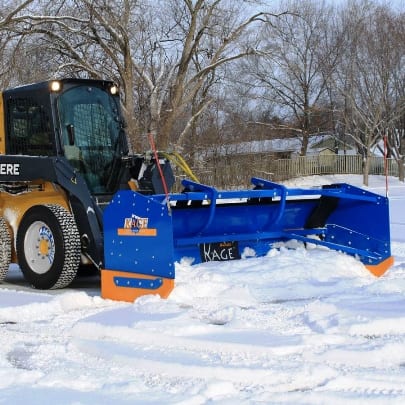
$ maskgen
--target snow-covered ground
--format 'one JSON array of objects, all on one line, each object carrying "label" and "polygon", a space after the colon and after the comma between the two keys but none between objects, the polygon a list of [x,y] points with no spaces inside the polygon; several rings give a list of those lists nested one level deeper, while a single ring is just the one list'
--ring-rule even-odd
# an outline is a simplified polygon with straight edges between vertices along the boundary
[{"label": "snow-covered ground", "polygon": [[[100,299],[98,278],[79,278],[70,289],[48,292],[35,292],[29,289],[16,267],[12,267],[6,282],[0,286],[0,403],[11,404],[226,404],[405,404],[405,185],[391,178],[389,184],[392,242],[395,264],[385,276],[376,279],[355,258],[320,248],[270,251],[267,257],[220,263],[214,262],[193,266],[183,262],[177,265],[176,288],[168,300],[162,300],[154,296],[144,297],[131,304]],[[344,181],[360,185],[361,177],[330,176],[326,178],[313,177],[289,183],[301,186]],[[382,177],[371,177],[370,189],[385,194],[385,181]]]}]

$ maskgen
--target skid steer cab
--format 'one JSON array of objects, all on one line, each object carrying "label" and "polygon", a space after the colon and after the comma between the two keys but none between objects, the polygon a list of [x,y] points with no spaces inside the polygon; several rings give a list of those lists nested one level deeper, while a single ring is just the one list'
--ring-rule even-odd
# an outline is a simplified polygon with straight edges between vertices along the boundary
[{"label": "skid steer cab", "polygon": [[[27,281],[33,286],[40,289],[62,288],[68,286],[74,279],[80,266],[84,270],[94,268],[101,269],[104,262],[103,211],[117,191],[137,188],[139,193],[150,194],[163,192],[162,183],[157,173],[155,159],[150,155],[129,155],[117,86],[108,81],[65,79],[32,84],[4,91],[0,97],[0,282],[6,277],[10,262],[18,263]],[[168,185],[172,184],[173,176],[168,163],[163,157],[159,163]]]},{"label": "skid steer cab", "polygon": [[196,178],[183,180],[183,192],[170,193],[174,180],[170,161],[187,170],[187,164],[177,154],[160,152],[129,155],[117,87],[112,82],[76,79],[62,79],[28,85],[4,91],[0,97],[0,281],[6,277],[10,262],[18,263],[25,278],[36,289],[66,288],[74,279],[79,268],[101,270],[101,293],[104,298],[131,301],[144,294],[157,294],[166,298],[174,288],[175,262],[187,257],[198,262],[241,259],[249,255],[263,256],[274,246],[292,239],[319,245],[355,256],[375,275],[382,275],[393,263],[390,246],[388,198],[347,184],[334,184],[315,189],[291,189],[263,179],[253,178],[251,189],[222,191],[199,183]]}]

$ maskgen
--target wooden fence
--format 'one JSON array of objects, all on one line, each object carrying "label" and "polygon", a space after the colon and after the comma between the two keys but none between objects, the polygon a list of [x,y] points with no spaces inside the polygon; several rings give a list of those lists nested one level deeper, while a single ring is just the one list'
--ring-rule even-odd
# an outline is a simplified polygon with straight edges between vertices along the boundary
[{"label": "wooden fence", "polygon": [[[312,175],[333,174],[363,174],[363,158],[359,155],[326,155],[324,156],[308,156],[298,157],[291,159],[283,159],[276,161],[275,177],[282,179]],[[380,175],[385,174],[384,158],[380,157],[371,157],[370,160],[369,174]],[[390,176],[398,176],[398,165],[394,159],[387,159],[387,171]]]},{"label": "wooden fence", "polygon": [[[363,174],[363,158],[359,155],[333,155],[301,156],[288,159],[277,159],[273,156],[266,154],[248,154],[244,155],[232,155],[224,156],[208,159],[204,162],[192,168],[201,182],[221,188],[246,187],[250,186],[250,177],[260,177],[274,181],[280,181],[298,177],[314,175],[339,174]],[[384,158],[380,157],[371,157],[369,174],[376,175],[381,175],[385,174]],[[387,171],[389,176],[398,176],[398,165],[394,159],[387,159]]]}]

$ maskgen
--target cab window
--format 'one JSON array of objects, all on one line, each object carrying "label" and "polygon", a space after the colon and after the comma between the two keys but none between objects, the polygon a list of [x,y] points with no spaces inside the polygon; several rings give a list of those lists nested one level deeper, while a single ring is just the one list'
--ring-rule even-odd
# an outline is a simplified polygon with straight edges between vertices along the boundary
[{"label": "cab window", "polygon": [[16,154],[40,156],[50,156],[54,155],[54,147],[49,114],[47,108],[36,100],[29,98],[12,98],[7,101],[7,119],[8,153],[12,154]]}]

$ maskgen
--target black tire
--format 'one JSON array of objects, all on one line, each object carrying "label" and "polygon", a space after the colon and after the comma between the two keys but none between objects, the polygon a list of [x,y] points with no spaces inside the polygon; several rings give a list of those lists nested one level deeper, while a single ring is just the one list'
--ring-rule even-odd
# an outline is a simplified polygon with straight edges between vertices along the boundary
[{"label": "black tire", "polygon": [[0,217],[0,282],[2,282],[6,276],[11,262],[11,238],[7,223],[3,217]]},{"label": "black tire", "polygon": [[79,269],[81,248],[79,233],[73,215],[61,206],[55,205],[38,205],[30,208],[24,215],[18,228],[16,244],[18,262],[26,280],[34,287],[40,289],[54,289],[66,287],[73,281]]}]

